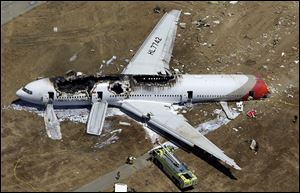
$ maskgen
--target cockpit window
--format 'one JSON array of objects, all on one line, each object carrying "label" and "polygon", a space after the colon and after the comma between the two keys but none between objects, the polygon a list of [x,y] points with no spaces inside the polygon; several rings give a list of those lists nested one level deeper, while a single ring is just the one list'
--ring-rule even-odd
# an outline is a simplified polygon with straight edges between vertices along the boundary
[{"label": "cockpit window", "polygon": [[24,87],[23,86],[22,90],[27,93],[31,95],[32,93],[33,92],[29,90]]}]

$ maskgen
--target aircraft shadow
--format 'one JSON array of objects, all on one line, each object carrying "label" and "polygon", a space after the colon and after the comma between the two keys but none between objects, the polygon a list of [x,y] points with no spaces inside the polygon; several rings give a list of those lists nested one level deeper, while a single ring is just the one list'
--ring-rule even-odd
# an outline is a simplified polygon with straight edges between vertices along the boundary
[{"label": "aircraft shadow", "polygon": [[[232,173],[229,168],[225,167],[224,165],[219,162],[219,160],[210,154],[198,147],[191,147],[185,143],[181,141],[169,134],[157,127],[149,123],[147,123],[148,127],[152,130],[159,134],[173,143],[177,146],[186,151],[190,153],[191,152],[192,153],[206,162],[222,173],[228,177],[233,180],[237,180],[237,179]],[[120,109],[120,110],[130,117],[140,122],[146,123],[145,122],[145,120],[128,111],[121,108]]]}]

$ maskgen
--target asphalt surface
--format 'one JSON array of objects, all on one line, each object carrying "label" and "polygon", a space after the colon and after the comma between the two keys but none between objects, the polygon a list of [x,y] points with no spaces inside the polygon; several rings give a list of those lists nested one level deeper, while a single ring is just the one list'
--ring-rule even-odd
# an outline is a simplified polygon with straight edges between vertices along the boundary
[{"label": "asphalt surface", "polygon": [[1,25],[2,25],[13,19],[18,16],[28,11],[29,11],[35,7],[40,5],[46,2],[47,1],[1,1]]},{"label": "asphalt surface", "polygon": [[146,160],[151,156],[147,153],[146,153],[135,160],[133,164],[129,165],[130,164],[125,164],[106,174],[96,179],[90,183],[85,185],[74,191],[75,192],[95,192],[104,191],[110,188],[116,183],[127,178],[132,175],[132,174],[138,170],[140,170],[151,164],[151,162]]}]

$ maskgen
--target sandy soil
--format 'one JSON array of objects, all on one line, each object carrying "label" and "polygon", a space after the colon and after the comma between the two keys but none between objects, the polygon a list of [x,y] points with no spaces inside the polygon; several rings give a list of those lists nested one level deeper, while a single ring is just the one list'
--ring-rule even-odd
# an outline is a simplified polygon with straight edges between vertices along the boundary
[{"label": "sandy soil", "polygon": [[[180,21],[188,23],[186,29],[178,29],[173,55],[171,66],[187,73],[235,73],[254,74],[263,77],[273,92],[271,98],[264,101],[250,101],[245,104],[245,111],[235,120],[215,132],[208,134],[208,138],[220,147],[242,167],[242,171],[230,170],[235,180],[194,154],[181,150],[176,154],[195,172],[199,179],[199,184],[192,191],[299,191],[299,121],[293,122],[294,116],[299,116],[299,63],[294,61],[299,61],[299,2],[239,2],[233,5],[227,3],[211,4],[204,2],[139,2],[135,3],[123,2],[48,2],[1,27],[1,107],[6,106],[16,99],[15,93],[18,88],[40,76],[50,76],[61,75],[70,69],[87,73],[96,73],[104,60],[108,60],[115,54],[117,58],[115,65],[105,66],[102,73],[119,73],[126,64],[125,59],[130,59],[162,15],[153,13],[153,8],[157,5],[168,10],[181,9],[185,12],[192,12],[191,16],[182,15]],[[84,134],[85,125],[65,122],[61,125],[63,141],[53,141],[47,138],[44,129],[43,119],[32,113],[1,109],[1,191],[68,191],[73,190],[124,163],[128,155],[143,155],[151,146],[150,141],[145,139],[145,134],[141,126],[130,121],[132,126],[128,127],[118,125],[119,120],[129,121],[122,117],[108,118],[113,127],[123,129],[119,135],[120,139],[114,144],[98,149],[92,148],[98,139]],[[123,182],[138,191],[179,191],[165,175],[155,165],[140,171]],[[186,116],[194,126],[211,118],[209,114],[216,108],[221,108],[216,104],[202,104],[194,107]],[[256,155],[249,149],[249,145],[244,141],[252,138],[258,141],[260,148]],[[196,28],[192,21],[205,18],[210,27]],[[251,119],[246,116],[246,111],[253,108],[258,112],[257,119]],[[77,52],[79,57],[72,63],[68,60]],[[58,27],[58,33],[53,32],[54,26]],[[200,110],[209,112],[206,117]],[[238,132],[231,129],[238,128]]]}]

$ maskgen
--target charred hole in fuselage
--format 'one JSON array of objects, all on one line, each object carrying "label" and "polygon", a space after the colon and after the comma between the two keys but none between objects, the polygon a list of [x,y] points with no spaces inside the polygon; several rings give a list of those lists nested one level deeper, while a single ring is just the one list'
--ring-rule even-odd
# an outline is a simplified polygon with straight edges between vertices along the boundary
[{"label": "charred hole in fuselage", "polygon": [[123,87],[122,89],[122,84],[117,82],[118,83],[114,83],[111,87],[111,90],[115,92],[116,94],[120,94],[124,92]]},{"label": "charred hole in fuselage", "polygon": [[62,77],[63,76],[51,78],[52,83],[53,82],[55,89],[61,92],[68,93],[75,93],[79,91],[86,91],[89,93],[94,86],[97,82],[101,82],[115,80],[113,81],[120,80],[119,76],[110,75],[104,76],[88,75],[84,75],[82,76]]}]

